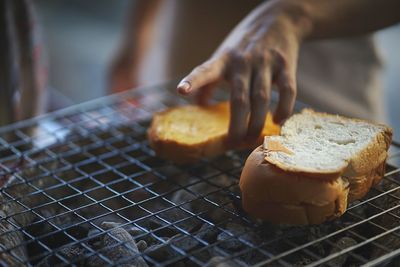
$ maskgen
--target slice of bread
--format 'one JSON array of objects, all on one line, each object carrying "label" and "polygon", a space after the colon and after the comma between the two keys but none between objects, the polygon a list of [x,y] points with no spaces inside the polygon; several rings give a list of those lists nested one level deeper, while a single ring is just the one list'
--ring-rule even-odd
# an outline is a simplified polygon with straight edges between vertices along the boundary
[{"label": "slice of bread", "polygon": [[319,223],[340,216],[345,210],[348,202],[361,198],[369,191],[370,187],[379,182],[383,176],[387,151],[391,142],[392,131],[389,127],[364,121],[316,112],[306,109],[299,114],[294,115],[286,121],[282,127],[280,136],[265,137],[264,145],[254,150],[247,160],[240,179],[240,186],[242,193],[242,203],[245,210],[256,217],[278,223],[302,224]]},{"label": "slice of bread", "polygon": [[[224,153],[227,149],[224,142],[227,136],[229,121],[229,102],[223,102],[215,105],[205,107],[194,105],[190,105],[171,108],[154,115],[151,125],[148,131],[148,137],[150,145],[154,150],[158,156],[179,163],[185,163],[194,162],[204,157],[213,157]],[[244,144],[239,146],[242,148],[249,148],[254,147],[262,143],[262,136],[279,134],[280,126],[273,123],[272,119],[272,115],[268,113],[263,131],[258,140],[253,144]]]}]

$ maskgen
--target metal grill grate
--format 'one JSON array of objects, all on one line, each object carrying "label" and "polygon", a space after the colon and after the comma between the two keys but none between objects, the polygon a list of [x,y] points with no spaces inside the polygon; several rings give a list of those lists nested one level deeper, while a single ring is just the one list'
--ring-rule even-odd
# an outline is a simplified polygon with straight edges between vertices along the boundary
[{"label": "metal grill grate", "polygon": [[[152,113],[169,106],[185,103],[185,100],[165,90],[166,86],[162,88],[143,88],[83,104],[37,118],[0,128],[0,263],[4,265],[37,265],[42,266],[67,265],[90,266],[113,265],[137,266],[156,265],[189,266],[226,264],[226,266],[268,265],[273,266],[339,266],[382,265],[400,264],[400,170],[388,164],[384,180],[362,200],[351,204],[346,214],[338,220],[318,226],[293,227],[272,225],[251,220],[241,211],[238,181],[242,166],[249,152],[229,152],[215,159],[188,166],[177,166],[156,157],[146,141],[146,132]],[[399,144],[391,147],[391,160],[399,159]]]}]

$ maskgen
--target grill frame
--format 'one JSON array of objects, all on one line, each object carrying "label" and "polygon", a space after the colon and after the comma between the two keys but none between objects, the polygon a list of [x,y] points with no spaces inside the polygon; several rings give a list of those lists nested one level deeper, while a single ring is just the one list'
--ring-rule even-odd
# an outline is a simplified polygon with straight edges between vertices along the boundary
[{"label": "grill frame", "polygon": [[[146,128],[152,113],[172,105],[184,104],[189,101],[172,93],[175,81],[161,86],[141,88],[91,101],[0,128],[0,176],[5,180],[11,176],[33,190],[28,195],[17,198],[7,191],[15,185],[2,187],[0,192],[11,201],[22,207],[22,212],[0,218],[13,226],[14,230],[0,234],[4,235],[13,231],[23,233],[25,238],[21,246],[32,244],[42,247],[46,255],[39,254],[37,260],[53,254],[63,265],[79,265],[79,258],[74,262],[67,259],[60,252],[63,247],[51,248],[42,240],[48,235],[34,236],[26,228],[48,223],[54,230],[47,237],[59,233],[70,239],[85,251],[86,256],[96,255],[108,265],[125,263],[112,261],[100,251],[93,249],[88,243],[92,237],[77,238],[68,230],[87,224],[100,231],[99,235],[111,233],[95,223],[96,217],[88,219],[79,212],[94,205],[108,211],[98,216],[114,215],[125,222],[119,227],[132,226],[143,228],[144,236],[150,236],[174,250],[178,256],[161,263],[145,253],[141,254],[150,265],[166,265],[185,260],[197,265],[206,264],[195,254],[213,249],[222,255],[226,261],[233,260],[238,265],[246,265],[242,258],[249,252],[265,258],[253,264],[260,266],[271,264],[282,266],[291,266],[290,257],[299,254],[315,260],[308,266],[335,265],[331,261],[343,256],[351,257],[355,262],[369,266],[381,265],[400,255],[400,245],[393,250],[378,242],[380,237],[393,236],[400,240],[400,225],[388,229],[375,220],[387,215],[400,221],[400,215],[392,212],[400,209],[400,187],[400,169],[389,164],[384,180],[395,186],[387,191],[375,187],[368,197],[349,207],[345,216],[352,217],[355,222],[345,226],[332,226],[337,230],[328,234],[311,236],[309,241],[298,244],[298,240],[291,237],[298,235],[303,231],[309,231],[312,227],[290,227],[277,230],[284,233],[256,244],[247,238],[245,231],[237,234],[226,228],[227,223],[238,223],[258,234],[265,231],[266,225],[246,217],[240,207],[240,195],[237,191],[237,183],[226,186],[215,184],[216,179],[225,176],[237,182],[240,174],[241,167],[249,152],[230,152],[216,159],[202,161],[191,166],[176,166],[157,158],[149,147],[145,138]],[[226,240],[209,243],[180,225],[192,220],[198,221],[228,236]],[[198,247],[189,252],[163,239],[158,232],[171,228],[175,229],[182,238],[186,236],[198,242]],[[206,216],[207,210],[195,212],[186,207],[199,200],[228,216],[226,220],[215,223]],[[344,234],[361,241],[348,248],[340,249],[332,240]],[[167,167],[178,173],[190,176],[192,182],[182,184],[171,178],[170,174],[158,170],[159,167]],[[230,254],[219,247],[221,243],[234,239],[245,248]],[[22,228],[11,219],[21,214],[32,214],[36,221]],[[63,228],[52,221],[69,214],[82,221]],[[386,252],[372,259],[368,259],[358,251],[366,247],[376,247]],[[381,229],[381,233],[368,237],[359,234],[357,227],[367,223],[372,228]],[[171,195],[181,190],[195,197],[190,200],[177,204],[171,200]],[[54,204],[66,211],[47,217],[37,210]],[[37,195],[50,200],[45,203],[31,207],[22,200]],[[188,216],[180,220],[165,219],[162,214],[176,209]],[[329,246],[340,250],[323,257],[314,251],[315,246]],[[79,195],[91,203],[74,208],[65,203]],[[146,215],[132,220],[121,212],[136,207]],[[148,230],[139,222],[156,218],[163,225],[159,228]],[[129,198],[130,193],[145,190],[151,197],[136,202]],[[99,200],[89,194],[102,188],[112,194],[107,198]],[[400,144],[393,141],[390,160],[398,160],[400,153]],[[55,184],[45,188],[38,187],[34,183],[49,176]],[[380,206],[377,201],[387,197],[399,203],[390,208]],[[105,202],[117,199],[128,204],[119,209],[110,208]],[[51,192],[62,188],[74,192],[67,197],[57,198]],[[210,192],[200,194],[192,189],[203,184],[217,189]],[[264,248],[274,244],[282,244],[290,248],[277,253]],[[146,204],[157,201],[167,206],[157,211],[146,209]],[[365,207],[378,212],[364,219],[356,212]],[[112,187],[124,183],[131,182],[134,187],[122,193]],[[97,185],[87,190],[80,190],[75,184],[88,181]],[[98,177],[109,172],[118,177],[104,184]],[[153,188],[159,183],[171,184],[171,189],[161,193]],[[77,176],[67,181],[60,175],[72,169]],[[14,255],[18,263],[29,265],[38,261],[30,254],[29,261],[19,261],[19,255]],[[218,160],[232,160],[233,169],[224,169]],[[147,174],[153,175],[154,182],[144,183],[137,180]],[[219,203],[212,199],[222,194],[231,202]],[[2,253],[13,253],[16,247],[3,249],[0,245],[0,264]],[[127,174],[120,170],[133,165],[138,169]],[[30,169],[35,169],[35,174],[27,180],[25,172]],[[117,243],[115,247],[128,245],[109,234]],[[301,103],[297,103],[297,110],[305,106]],[[95,171],[84,170],[95,165]],[[197,174],[205,168],[206,174]],[[54,161],[58,164],[55,168],[51,165]],[[94,153],[95,149],[106,152]],[[278,97],[273,93],[273,102]],[[83,158],[74,159],[78,155]]]}]

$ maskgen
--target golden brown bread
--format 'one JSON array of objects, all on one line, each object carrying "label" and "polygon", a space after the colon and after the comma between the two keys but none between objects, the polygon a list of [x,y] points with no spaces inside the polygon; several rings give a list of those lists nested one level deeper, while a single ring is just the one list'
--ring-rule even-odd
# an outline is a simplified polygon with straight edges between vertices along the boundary
[{"label": "golden brown bread", "polygon": [[377,184],[383,177],[385,165],[385,161],[381,162],[378,167],[372,170],[368,173],[357,177],[345,178],[338,173],[336,178],[329,176],[324,178],[304,173],[296,173],[285,171],[264,160],[264,153],[261,145],[251,153],[246,162],[240,180],[240,187],[242,194],[242,204],[244,209],[254,217],[275,223],[298,224],[318,224],[328,220],[334,219],[342,215],[345,211],[348,203],[361,198],[365,196],[373,185]]},{"label": "golden brown bread", "polygon": [[363,198],[369,191],[372,186],[374,186],[380,182],[384,176],[386,164],[386,157],[377,167],[373,167],[373,169],[367,173],[362,175],[352,177],[348,179],[350,183],[350,190],[348,198],[350,202]]},{"label": "golden brown bread", "polygon": [[[229,120],[229,102],[223,102],[218,104],[206,107],[190,105],[171,108],[154,115],[151,125],[148,131],[148,138],[150,145],[159,156],[177,163],[187,163],[194,162],[202,158],[207,158],[219,155],[226,151],[225,140],[227,135]],[[263,131],[256,143],[250,144],[238,144],[237,148],[253,148],[261,144],[265,135],[279,134],[280,129],[279,125],[274,124],[272,120],[272,115],[268,113]]]},{"label": "golden brown bread", "polygon": [[282,127],[280,136],[267,137],[263,145],[255,149],[247,159],[240,180],[243,207],[249,214],[258,218],[277,223],[298,224],[316,224],[339,217],[345,212],[348,203],[361,198],[365,196],[371,188],[381,180],[384,174],[387,151],[391,143],[392,130],[386,126],[307,110],[290,118]]},{"label": "golden brown bread", "polygon": [[[281,131],[281,136],[272,140],[277,139],[281,141],[287,137],[297,135],[293,131],[301,130],[308,133],[298,135],[304,139],[312,136],[319,129],[304,129],[308,127],[322,126],[320,125],[312,125],[318,122],[309,122],[305,123],[305,121],[310,121],[314,118],[318,118],[320,123],[332,124],[335,126],[329,130],[339,136],[342,135],[341,131],[349,128],[348,125],[361,128],[371,128],[371,131],[364,131],[368,135],[364,136],[356,133],[358,139],[365,139],[367,143],[359,152],[344,161],[342,165],[327,169],[306,168],[301,164],[297,166],[293,165],[278,159],[272,155],[266,158],[267,161],[287,171],[299,172],[303,171],[309,174],[315,173],[319,176],[322,172],[327,174],[341,172],[346,176],[356,176],[365,174],[378,167],[387,157],[387,151],[390,145],[392,138],[392,129],[386,125],[369,122],[363,120],[350,118],[324,113],[314,111],[310,109],[303,109],[301,113],[292,115],[283,125]],[[301,129],[291,129],[296,127]],[[374,135],[373,131],[377,132]]]},{"label": "golden brown bread", "polygon": [[345,210],[347,203],[347,195],[349,188],[349,184],[347,180],[341,178],[339,173],[334,179],[331,175],[327,180],[309,177],[301,173],[293,173],[287,172],[265,161],[263,148],[260,146],[251,153],[246,162],[240,178],[240,187],[242,194],[242,204],[244,209],[250,214],[258,218],[276,223],[301,224],[318,224],[328,219],[340,216]]}]

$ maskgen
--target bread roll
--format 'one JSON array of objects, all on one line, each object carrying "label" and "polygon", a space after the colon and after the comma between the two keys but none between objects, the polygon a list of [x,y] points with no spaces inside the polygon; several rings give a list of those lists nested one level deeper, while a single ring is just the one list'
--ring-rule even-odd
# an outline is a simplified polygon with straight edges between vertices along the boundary
[{"label": "bread roll", "polygon": [[297,224],[318,224],[338,217],[344,213],[348,202],[364,197],[371,187],[379,182],[383,177],[387,153],[391,140],[392,131],[389,127],[358,120],[320,113],[305,109],[302,113],[292,116],[282,127],[280,136],[265,137],[264,145],[259,147],[251,153],[246,162],[240,178],[240,188],[242,192],[242,202],[244,210],[255,217],[276,223]]}]

